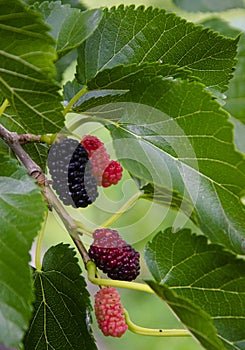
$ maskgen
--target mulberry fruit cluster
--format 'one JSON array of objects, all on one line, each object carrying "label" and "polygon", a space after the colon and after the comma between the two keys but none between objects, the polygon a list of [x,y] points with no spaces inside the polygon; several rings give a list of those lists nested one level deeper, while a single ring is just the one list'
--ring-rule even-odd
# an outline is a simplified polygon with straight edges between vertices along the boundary
[{"label": "mulberry fruit cluster", "polygon": [[95,296],[95,313],[98,324],[99,327],[105,336],[121,337],[125,333],[128,328],[127,323],[126,325],[125,318],[123,308],[120,298],[119,294],[114,287],[105,287],[98,291]]},{"label": "mulberry fruit cluster", "polygon": [[93,236],[94,240],[88,252],[91,259],[95,262],[96,266],[100,269],[105,273],[112,279],[131,281],[135,279],[139,275],[140,271],[140,264],[139,260],[140,256],[139,252],[135,251],[133,247],[122,239],[116,230],[114,230],[107,228],[102,229],[98,229],[94,231]]},{"label": "mulberry fruit cluster", "polygon": [[92,166],[89,160],[88,154],[85,148],[76,140],[68,138],[53,144],[49,152],[48,163],[49,170],[53,181],[52,185],[62,201],[66,205],[70,205],[76,208],[81,207],[85,207],[94,202],[98,195],[96,178],[92,174]]},{"label": "mulberry fruit cluster", "polygon": [[122,172],[123,170],[119,162],[114,160],[110,160],[110,156],[107,152],[103,142],[102,142],[95,136],[88,135],[84,135],[84,136],[81,142],[82,146],[87,150],[89,158],[91,162],[92,166],[92,173],[95,177],[99,186],[108,187],[112,185],[112,184],[116,185],[122,177]]}]

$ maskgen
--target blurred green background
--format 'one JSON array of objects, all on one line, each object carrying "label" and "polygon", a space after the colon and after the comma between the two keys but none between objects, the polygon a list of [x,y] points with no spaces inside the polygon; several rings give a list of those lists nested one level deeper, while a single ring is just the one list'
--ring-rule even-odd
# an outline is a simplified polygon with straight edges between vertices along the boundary
[{"label": "blurred green background", "polygon": [[[143,252],[145,244],[160,230],[172,226],[176,228],[185,226],[190,228],[198,234],[198,228],[183,215],[165,207],[150,203],[144,200],[140,200],[135,204],[111,227],[117,228],[125,240],[134,245],[134,248],[141,251],[142,270],[139,280],[151,277],[143,261]],[[182,328],[182,326],[164,303],[156,296],[140,292],[120,289],[120,293],[124,306],[129,312],[132,321],[144,327],[155,328]],[[123,181],[116,187],[105,189],[100,189],[100,195],[93,206],[83,209],[68,209],[73,217],[91,228],[95,228],[105,221],[127,201],[131,196],[137,192],[137,186],[124,170]],[[103,337],[94,320],[93,327],[99,350],[106,350],[123,349],[146,350],[150,349],[157,350],[163,349],[174,350],[198,350],[203,348],[192,338],[160,338],[142,336],[127,332],[119,339]],[[160,7],[175,12],[189,20],[196,22],[212,15],[212,13],[188,13],[176,8],[170,0],[137,0],[133,2],[129,0],[120,1],[110,0],[84,0],[83,3],[89,8],[118,5],[122,3]],[[73,245],[62,224],[55,214],[50,213],[46,227],[44,239],[44,252],[49,246],[62,242],[69,242]],[[101,137],[109,151],[113,153],[110,136],[108,132],[99,124],[86,123],[74,131],[78,138],[87,133],[91,133]],[[232,24],[245,29],[245,10],[234,9],[217,14]],[[75,63],[65,74],[65,80],[73,80]],[[81,117],[68,115],[67,126],[71,125]],[[88,282],[88,287],[92,295],[99,289]],[[92,242],[90,236],[84,236],[83,239],[87,246]],[[84,268],[81,261],[82,270]]]}]

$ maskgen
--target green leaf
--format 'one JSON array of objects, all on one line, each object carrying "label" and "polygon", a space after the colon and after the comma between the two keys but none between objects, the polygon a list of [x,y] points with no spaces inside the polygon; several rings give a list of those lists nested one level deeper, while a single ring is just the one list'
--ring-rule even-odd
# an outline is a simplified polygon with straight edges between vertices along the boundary
[{"label": "green leaf", "polygon": [[227,93],[227,102],[224,108],[234,117],[241,121],[245,125],[245,33],[243,33],[239,41],[238,56],[237,55],[238,61],[237,68],[234,73],[234,76],[230,83],[228,92]]},{"label": "green leaf", "polygon": [[141,6],[136,9],[132,6],[126,7],[120,6],[117,8],[112,8],[104,11],[104,16],[95,32],[86,41],[79,49],[78,58],[77,76],[79,81],[84,84],[91,80],[97,73],[105,69],[122,64],[127,64],[159,61],[165,64],[177,65],[190,70],[194,76],[200,78],[205,85],[214,87],[218,89],[225,90],[228,82],[231,77],[232,69],[235,63],[234,59],[236,52],[237,40],[224,38],[211,31],[187,22],[181,18],[172,13],[167,13],[163,10],[149,8],[145,9]]},{"label": "green leaf", "polygon": [[149,285],[160,298],[169,305],[169,306],[180,320],[189,330],[198,341],[203,345],[205,349],[212,350],[221,350],[225,349],[221,341],[218,339],[216,330],[212,323],[211,317],[196,305],[192,303],[187,299],[183,297],[179,296],[173,291],[164,285],[160,285],[153,281],[146,281]]},{"label": "green leaf", "polygon": [[235,128],[234,129],[234,141],[237,149],[241,151],[241,152],[245,154],[245,140],[244,136],[245,132],[245,124],[241,123],[238,119],[232,118],[231,119],[232,123],[233,122]]},{"label": "green leaf", "polygon": [[7,155],[9,153],[9,149],[6,144],[1,138],[0,140],[0,154],[3,155]]},{"label": "green leaf", "polygon": [[199,224],[204,233],[214,242],[219,242],[238,253],[244,254],[245,250],[244,240],[245,234],[245,209],[240,199],[245,188],[245,164],[244,157],[234,149],[233,138],[233,126],[228,120],[228,115],[212,97],[199,83],[158,77],[149,79],[137,80],[128,93],[121,96],[113,96],[115,103],[103,105],[103,98],[98,99],[101,105],[85,113],[106,118],[113,120],[117,124],[109,126],[114,142],[114,146],[118,157],[125,167],[133,176],[140,178],[157,186],[178,192],[182,198],[186,199],[192,204],[196,211]]},{"label": "green leaf", "polygon": [[80,45],[91,35],[98,25],[103,15],[103,13],[101,9],[83,11],[81,12],[79,9],[70,7],[70,5],[62,5],[61,1],[49,2],[46,1],[40,5],[36,4],[35,8],[38,12],[39,10],[43,16],[44,20],[52,29],[50,33],[56,42],[56,50],[59,58]]},{"label": "green leaf", "polygon": [[75,79],[72,81],[68,81],[64,86],[63,93],[65,102],[67,103],[82,89],[83,85],[79,84]]},{"label": "green leaf", "polygon": [[[157,62],[152,63],[145,63],[140,65],[134,64],[124,66],[123,64],[115,67],[106,69],[100,72],[92,79],[88,83],[87,87],[89,91],[86,93],[74,104],[73,109],[76,111],[85,111],[94,107],[111,102],[115,99],[116,101],[118,95],[122,95],[130,90],[134,89],[135,82],[147,78],[153,78],[157,76],[161,76],[167,79],[180,78],[194,80],[189,71],[175,65],[163,64]],[[80,90],[83,85],[80,84],[75,80],[71,83],[66,84],[65,89],[65,96],[68,91],[69,93],[69,100]]]},{"label": "green leaf", "polygon": [[1,38],[0,47],[0,54],[1,64],[0,71],[1,75],[0,82],[0,88],[3,94],[8,100],[15,112],[15,122],[20,124],[23,128],[29,132],[36,133],[58,132],[64,125],[64,117],[62,113],[62,109],[61,98],[58,92],[59,87],[53,80],[55,73],[55,68],[53,62],[56,58],[56,54],[52,46],[54,42],[52,38],[47,34],[48,27],[41,20],[41,15],[27,8],[24,4],[17,0],[2,0],[0,6],[0,34]]},{"label": "green leaf", "polygon": [[37,234],[43,220],[44,213],[46,206],[40,193],[42,189],[35,184],[33,179],[28,176],[26,170],[17,164],[17,161],[0,155],[0,225],[1,229],[0,238],[1,251],[0,258],[0,301],[1,307],[0,318],[1,322],[0,333],[0,342],[9,347],[19,347],[21,341],[30,321],[32,310],[32,304],[34,297],[32,289],[32,281],[30,268],[28,264],[30,260],[29,252],[34,238]]},{"label": "green leaf", "polygon": [[[79,8],[80,10],[84,10],[86,9],[85,4],[84,6],[80,0],[61,0],[61,3],[65,5],[66,4],[72,5],[70,6],[74,8]],[[24,0],[24,2],[25,2],[29,5],[33,5],[33,4],[46,2],[47,0],[39,0],[40,1],[32,0]],[[48,1],[48,2],[52,2],[54,0],[48,0]]]},{"label": "green leaf", "polygon": [[97,349],[92,336],[90,325],[91,322],[90,315],[91,306],[85,280],[81,275],[81,270],[78,264],[78,260],[75,256],[75,251],[64,244],[60,244],[50,248],[46,253],[43,260],[42,271],[36,271],[34,274],[34,282],[36,297],[33,316],[29,329],[24,340],[25,348],[29,350],[56,349],[63,350],[78,350]]},{"label": "green leaf", "polygon": [[225,106],[223,107],[234,117],[240,121],[245,124],[245,33],[240,34],[240,31],[229,26],[229,24],[219,18],[214,17],[201,23],[207,27],[210,27],[214,30],[219,31],[223,35],[233,37],[241,35],[238,45],[238,53],[237,58],[238,60],[234,76],[230,82],[228,92],[226,93],[227,97]]},{"label": "green leaf", "polygon": [[194,1],[190,0],[173,0],[176,6],[177,6],[186,11],[193,12],[220,12],[231,9],[236,8],[244,8],[244,2],[241,0],[215,0],[217,1],[209,0],[196,0]]},{"label": "green leaf", "polygon": [[[31,143],[23,145],[23,147],[25,150],[30,156],[42,169],[45,173],[46,167],[46,163],[48,151],[48,146],[45,144],[43,144],[35,142],[36,143]],[[14,109],[10,106],[5,109],[5,111],[1,117],[1,124],[5,126],[8,130],[13,130],[19,134],[29,133],[28,132],[29,130],[21,126],[18,121],[18,118],[15,113]],[[6,148],[6,143],[5,146]]]},{"label": "green leaf", "polygon": [[69,72],[71,68],[75,63],[77,59],[77,51],[78,50],[74,49],[64,56],[59,59],[55,64],[56,72],[56,80],[60,82],[61,83],[63,83],[63,80],[66,80],[65,75],[68,70]]},{"label": "green leaf", "polygon": [[175,232],[168,228],[165,232],[161,232],[156,235],[152,242],[148,243],[145,254],[145,258],[149,269],[158,283],[167,286],[179,296],[187,298],[194,304],[210,315],[217,330],[218,335],[227,349],[244,349],[245,341],[245,261],[241,259],[237,259],[236,256],[225,250],[222,246],[211,244],[207,244],[207,239],[203,236],[192,235],[189,229],[185,229]]},{"label": "green leaf", "polygon": [[[209,18],[202,21],[201,24],[208,28],[210,28],[215,31],[220,33],[221,35],[232,38],[237,38],[235,37],[239,36],[240,32],[239,30],[230,26],[228,22],[227,22],[221,18],[216,16],[213,16]],[[240,42],[239,40],[238,47]]]},{"label": "green leaf", "polygon": [[[62,0],[62,2],[61,0],[62,4],[70,4],[71,6],[71,7],[75,8],[79,8],[81,10],[86,10],[86,6],[84,5],[82,1],[78,0]],[[51,0],[47,0],[49,1]]]},{"label": "green leaf", "polygon": [[178,192],[172,191],[166,188],[158,186],[154,186],[154,184],[150,183],[146,185],[141,187],[140,190],[143,192],[140,197],[154,202],[162,205],[166,205],[171,207],[173,209],[180,210],[188,217],[197,225],[198,225],[197,215],[195,211],[191,202],[184,198],[182,198]]},{"label": "green leaf", "polygon": [[107,89],[116,90],[124,90],[128,91],[135,85],[135,81],[147,78],[153,78],[157,76],[161,76],[165,78],[179,78],[186,79],[191,78],[191,72],[180,67],[176,65],[162,64],[158,62],[153,62],[155,63],[150,63],[125,65],[121,65],[111,68],[106,69],[100,72],[92,79],[88,82],[87,86],[89,90]]}]

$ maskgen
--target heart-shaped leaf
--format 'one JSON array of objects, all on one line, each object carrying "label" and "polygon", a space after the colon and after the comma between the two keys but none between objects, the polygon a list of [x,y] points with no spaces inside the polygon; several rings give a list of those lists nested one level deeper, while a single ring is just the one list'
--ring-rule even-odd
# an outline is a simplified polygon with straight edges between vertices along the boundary
[{"label": "heart-shaped leaf", "polygon": [[34,311],[32,320],[24,341],[25,348],[29,350],[55,349],[64,350],[93,350],[97,349],[91,331],[91,318],[90,314],[91,308],[89,294],[86,288],[86,283],[84,279],[81,275],[81,270],[78,264],[78,260],[75,256],[75,251],[62,243],[50,248],[46,253],[43,260],[42,271],[34,271],[34,282],[36,298],[34,305]]}]

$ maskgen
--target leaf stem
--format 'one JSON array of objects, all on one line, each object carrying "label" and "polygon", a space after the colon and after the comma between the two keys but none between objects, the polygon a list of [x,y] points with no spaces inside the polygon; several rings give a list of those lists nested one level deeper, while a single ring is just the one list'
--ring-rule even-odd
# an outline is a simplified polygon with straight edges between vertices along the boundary
[{"label": "leaf stem", "polygon": [[[92,115],[89,114],[92,112],[84,112],[86,116],[81,120],[82,119],[77,120],[72,124],[68,127],[69,131],[76,136],[77,136],[74,132],[77,128],[81,126],[81,123],[90,122],[100,123],[104,125],[108,125],[109,124],[113,125],[117,127],[119,126],[119,124],[110,119],[107,119]],[[76,112],[82,114],[84,113],[78,112]]]},{"label": "leaf stem", "polygon": [[63,114],[66,115],[70,110],[74,104],[81,96],[85,94],[88,90],[86,85],[84,85],[82,89],[72,98],[64,109]]},{"label": "leaf stem", "polygon": [[0,107],[0,118],[9,104],[8,100],[6,98]]},{"label": "leaf stem", "polygon": [[41,135],[41,137],[40,141],[45,143],[49,145],[52,145],[54,142],[57,136],[57,133],[53,134],[47,134]]},{"label": "leaf stem", "polygon": [[43,223],[37,238],[36,248],[35,257],[35,264],[36,270],[40,272],[42,271],[41,254],[42,243],[44,235],[45,228],[47,221],[48,215],[48,211],[46,211],[45,214]]},{"label": "leaf stem", "polygon": [[[110,226],[124,214],[140,197],[141,195],[141,193],[137,192],[139,193],[134,194],[120,209],[107,220],[99,226],[102,228],[102,227],[105,228]],[[77,227],[81,228],[81,229],[84,233],[88,233],[88,235],[92,235],[94,231],[94,229],[91,229],[87,227],[82,223],[79,221],[75,221],[77,226]]]},{"label": "leaf stem", "polygon": [[154,294],[154,292],[148,285],[140,283],[134,282],[123,281],[117,280],[103,279],[99,277],[98,276],[96,266],[91,260],[87,262],[86,267],[88,274],[88,278],[91,283],[102,286],[113,286],[113,287],[129,289],[145,292],[149,293]]},{"label": "leaf stem", "polygon": [[78,228],[79,228],[83,231],[81,232],[87,234],[90,236],[93,234],[94,230],[94,229],[89,228],[86,226],[81,222],[77,220],[75,220],[75,222]]},{"label": "leaf stem", "polygon": [[107,220],[99,226],[101,227],[105,227],[103,228],[109,227],[123,215],[136,201],[140,198],[141,194],[142,193],[138,192],[132,196],[118,211]]},{"label": "leaf stem", "polygon": [[[88,274],[88,278],[91,283],[101,286],[110,286],[118,288],[124,288],[134,290],[141,291],[153,294],[155,294],[153,290],[147,285],[140,283],[124,281],[104,279],[100,278],[95,264],[93,261],[89,260],[86,265],[86,267]],[[130,331],[137,334],[151,336],[170,337],[191,336],[188,330],[182,329],[155,329],[145,328],[137,325],[132,322],[126,309],[124,309],[125,319],[127,324]]]},{"label": "leaf stem", "polygon": [[180,337],[187,336],[187,337],[191,336],[190,332],[188,330],[182,329],[157,329],[145,328],[135,324],[132,322],[126,309],[124,309],[125,319],[129,330],[134,333],[147,336],[167,337]]}]

